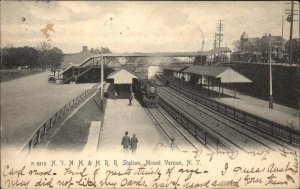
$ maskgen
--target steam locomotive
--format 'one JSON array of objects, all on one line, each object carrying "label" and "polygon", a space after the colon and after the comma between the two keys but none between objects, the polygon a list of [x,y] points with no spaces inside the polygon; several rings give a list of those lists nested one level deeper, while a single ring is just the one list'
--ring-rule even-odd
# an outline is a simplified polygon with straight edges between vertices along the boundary
[{"label": "steam locomotive", "polygon": [[157,91],[157,85],[155,80],[149,79],[141,79],[143,80],[136,81],[135,85],[137,98],[139,99],[144,107],[151,108],[157,108],[158,106],[159,96],[158,98]]}]

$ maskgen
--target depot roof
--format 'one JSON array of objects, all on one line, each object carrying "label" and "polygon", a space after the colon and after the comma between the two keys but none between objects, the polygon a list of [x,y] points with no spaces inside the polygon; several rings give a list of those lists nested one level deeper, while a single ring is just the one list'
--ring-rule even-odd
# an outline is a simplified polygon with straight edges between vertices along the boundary
[{"label": "depot roof", "polygon": [[252,81],[236,71],[229,67],[217,67],[213,66],[209,67],[210,66],[204,66],[194,65],[182,71],[185,73],[200,75],[204,76],[208,76],[221,79],[221,83],[247,83],[252,82]]},{"label": "depot roof", "polygon": [[109,75],[108,75],[107,79],[114,79],[114,84],[132,84],[132,79],[134,78],[138,78],[135,74],[125,68],[121,68],[113,72]]}]

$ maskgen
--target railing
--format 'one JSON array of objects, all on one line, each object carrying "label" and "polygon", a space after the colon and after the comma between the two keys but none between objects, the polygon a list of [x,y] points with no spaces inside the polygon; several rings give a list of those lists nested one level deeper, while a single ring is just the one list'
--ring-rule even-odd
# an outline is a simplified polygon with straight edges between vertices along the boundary
[{"label": "railing", "polygon": [[[176,85],[169,81],[169,87],[191,99],[204,105],[205,106],[210,108],[218,112],[234,119],[248,126],[253,127],[262,132],[282,140],[288,143],[293,144],[300,147],[300,131],[284,126],[280,124],[249,113],[244,111],[219,102],[212,99],[209,99],[198,94],[190,90],[185,89]],[[158,77],[162,82],[166,82],[166,78]]]},{"label": "railing", "polygon": [[216,150],[220,149],[230,149],[229,145],[228,145],[223,142],[214,134],[210,131],[209,131],[199,122],[192,118],[187,114],[178,108],[174,106],[171,105],[164,97],[160,97],[159,105],[166,111],[177,121],[187,130],[198,140],[202,142],[204,145],[208,145],[212,148]]},{"label": "railing", "polygon": [[84,99],[98,88],[99,84],[94,85],[92,88],[87,90],[66,104],[58,111],[52,116],[42,123],[33,133],[21,148],[21,152],[26,152],[26,151],[30,153],[41,141],[42,137],[48,134],[53,134],[57,127],[55,124],[60,118],[76,105]]}]

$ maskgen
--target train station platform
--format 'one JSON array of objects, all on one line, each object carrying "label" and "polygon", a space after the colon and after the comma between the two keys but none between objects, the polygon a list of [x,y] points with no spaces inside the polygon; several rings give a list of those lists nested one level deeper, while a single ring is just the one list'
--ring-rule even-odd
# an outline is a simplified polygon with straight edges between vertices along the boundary
[{"label": "train station platform", "polygon": [[[269,103],[268,101],[249,96],[243,93],[237,92],[236,91],[237,98],[234,98],[234,91],[226,88],[224,88],[223,91],[224,94],[233,97],[231,98],[213,98],[213,99],[234,107],[245,111],[250,113],[281,124],[292,128],[300,130],[299,119],[299,115],[298,110],[278,104],[274,103],[273,105],[273,109],[269,109]],[[218,92],[218,87],[214,87],[213,90],[217,92]]]},{"label": "train station platform", "polygon": [[186,83],[184,83],[171,76],[165,76],[169,81],[174,83],[178,85],[201,95],[207,98],[213,99],[220,102],[225,104],[258,116],[278,123],[288,127],[300,130],[299,121],[299,115],[298,110],[278,104],[274,103],[273,105],[273,109],[269,109],[269,102],[265,100],[260,99],[244,94],[245,93],[236,92],[236,98],[234,98],[234,91],[223,87],[223,94],[220,94],[220,100],[218,94],[219,90],[218,86],[212,87],[210,85],[209,91],[210,91],[208,96],[208,87],[206,86],[196,88]]},{"label": "train station platform", "polygon": [[128,105],[129,101],[128,99],[107,99],[107,104],[104,118],[104,122],[100,130],[100,135],[99,139],[98,150],[100,153],[105,152],[114,153],[118,153],[123,152],[123,148],[121,145],[121,140],[127,130],[129,132],[128,136],[132,137],[134,133],[138,139],[137,150],[137,154],[142,153],[140,152],[155,150],[158,144],[160,143],[165,146],[170,145],[170,140],[163,132],[159,127],[155,125],[145,110],[136,99],[134,99],[131,106]]}]

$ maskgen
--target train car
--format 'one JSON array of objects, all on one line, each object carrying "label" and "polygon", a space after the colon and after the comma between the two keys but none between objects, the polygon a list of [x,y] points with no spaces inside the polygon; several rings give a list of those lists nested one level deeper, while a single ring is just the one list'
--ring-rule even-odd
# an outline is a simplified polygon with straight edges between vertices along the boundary
[{"label": "train car", "polygon": [[158,102],[159,98],[157,94],[157,85],[155,80],[149,79],[143,79],[136,82],[136,83],[137,97],[140,99],[143,106],[149,108],[157,108],[158,106]]}]

